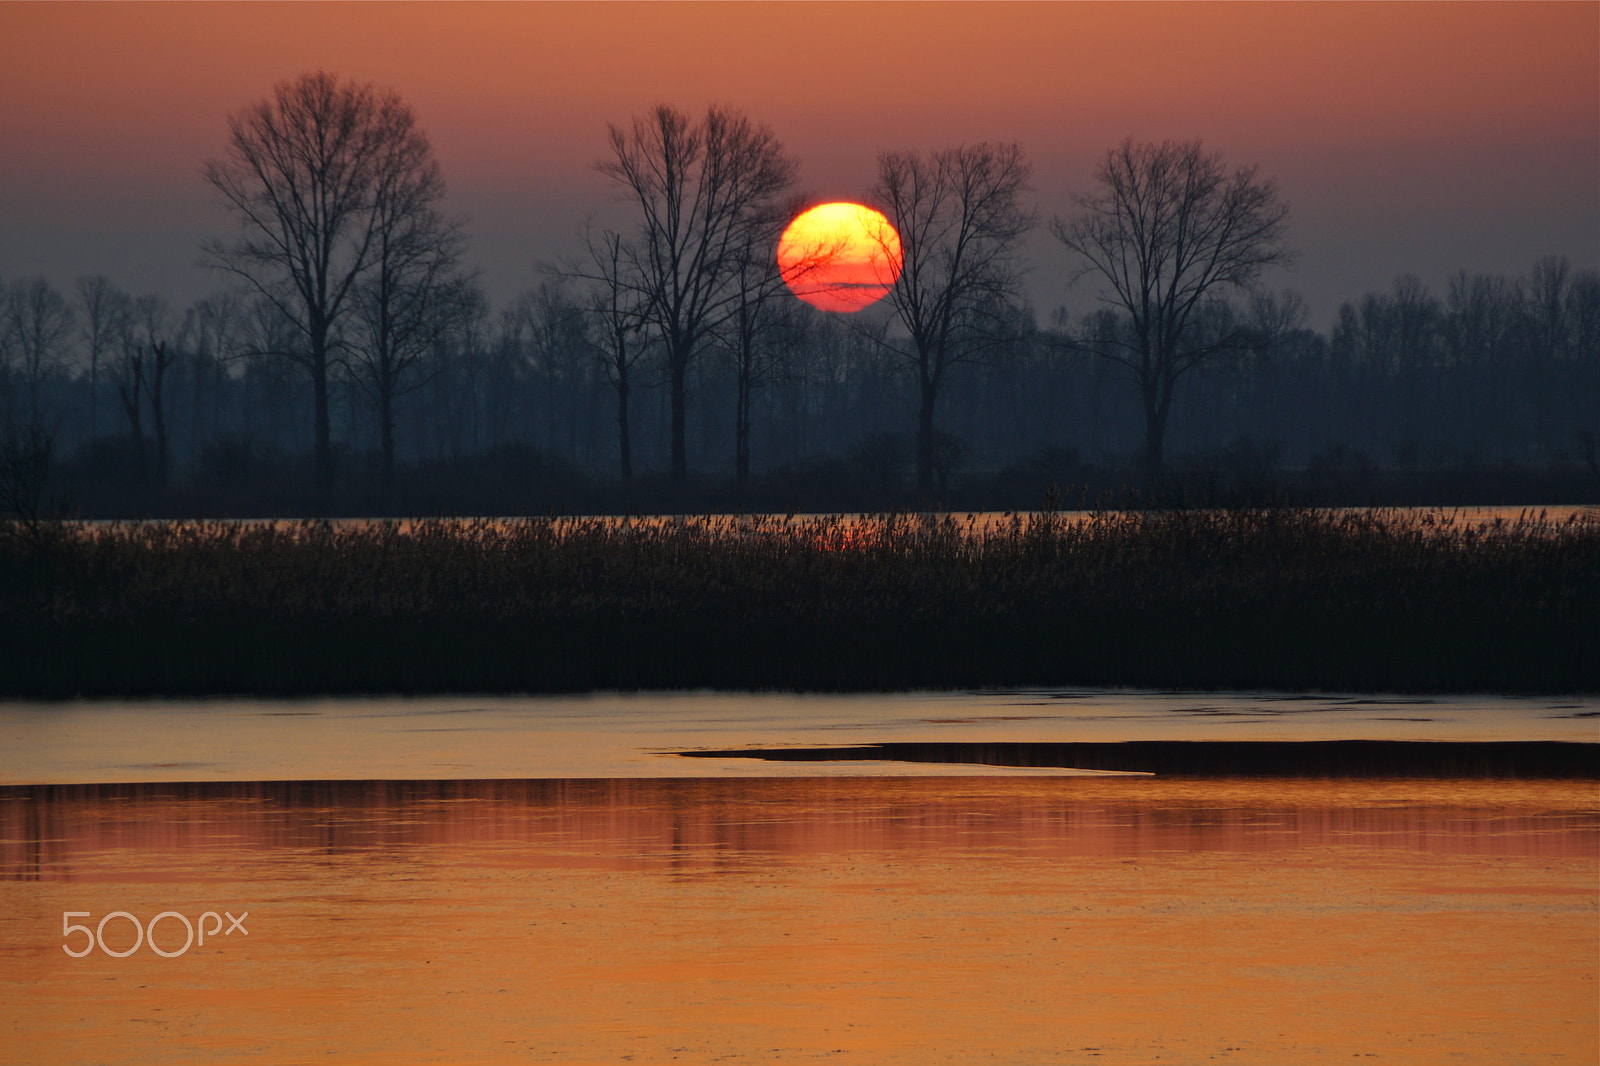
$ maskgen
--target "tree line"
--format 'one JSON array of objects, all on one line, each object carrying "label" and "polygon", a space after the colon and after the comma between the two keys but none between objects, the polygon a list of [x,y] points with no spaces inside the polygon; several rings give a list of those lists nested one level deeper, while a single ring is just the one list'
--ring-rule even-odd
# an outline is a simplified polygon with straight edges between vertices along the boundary
[{"label": "tree line", "polygon": [[696,118],[664,105],[612,130],[596,172],[621,196],[630,224],[582,228],[576,256],[540,263],[538,281],[507,308],[491,309],[467,260],[464,220],[445,213],[443,174],[412,111],[394,92],[314,73],[277,86],[270,97],[230,117],[226,150],[204,173],[238,227],[201,250],[225,288],[185,309],[90,275],[65,294],[42,279],[0,280],[0,505],[18,514],[54,501],[93,514],[760,507],[834,509],[951,503],[1033,508],[1044,486],[1160,485],[1182,476],[1277,484],[1292,469],[1307,492],[1358,494],[1386,472],[1497,464],[1566,471],[1558,492],[1592,493],[1600,388],[1600,277],[1552,255],[1519,278],[1458,273],[1441,297],[1410,277],[1342,306],[1327,332],[1310,330],[1298,295],[1262,289],[1263,273],[1290,259],[1286,209],[1273,183],[1190,142],[1116,145],[1103,156],[1094,186],[1047,226],[1078,263],[1074,284],[1098,303],[1090,314],[1038,316],[1020,297],[1021,241],[1038,222],[1022,147],[995,143],[881,154],[869,202],[898,229],[903,272],[883,302],[850,316],[815,311],[786,293],[772,252],[785,222],[808,203],[797,191],[798,164],[769,128],[719,106]]}]

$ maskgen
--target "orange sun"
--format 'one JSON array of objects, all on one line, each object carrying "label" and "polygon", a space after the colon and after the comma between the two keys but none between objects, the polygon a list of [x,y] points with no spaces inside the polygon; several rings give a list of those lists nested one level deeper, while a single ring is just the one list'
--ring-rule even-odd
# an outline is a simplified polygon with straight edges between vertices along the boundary
[{"label": "orange sun", "polygon": [[784,281],[797,297],[824,311],[846,313],[859,311],[887,295],[901,271],[902,259],[900,236],[882,213],[854,202],[833,202],[810,208],[793,219],[779,239],[777,261]]}]

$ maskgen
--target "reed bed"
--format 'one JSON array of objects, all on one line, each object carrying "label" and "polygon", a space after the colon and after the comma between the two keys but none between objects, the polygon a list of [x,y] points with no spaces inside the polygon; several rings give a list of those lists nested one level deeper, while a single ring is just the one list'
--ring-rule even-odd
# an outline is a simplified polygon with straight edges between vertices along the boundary
[{"label": "reed bed", "polygon": [[1536,693],[1600,691],[1600,519],[1585,513],[1559,523],[1538,515],[1481,524],[1396,512],[1275,509],[1015,515],[994,523],[943,515],[617,519],[422,520],[343,525],[314,522],[170,522],[64,527],[0,536],[0,694],[11,697],[388,692],[545,692],[650,688],[850,690],[1046,685]]}]

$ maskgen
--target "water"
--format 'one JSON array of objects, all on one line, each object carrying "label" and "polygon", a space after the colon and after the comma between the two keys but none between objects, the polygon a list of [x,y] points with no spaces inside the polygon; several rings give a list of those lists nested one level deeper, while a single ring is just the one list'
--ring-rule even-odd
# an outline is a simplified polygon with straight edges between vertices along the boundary
[{"label": "water", "polygon": [[685,760],[678,751],[920,742],[1311,741],[1362,739],[1405,741],[1600,741],[1600,698],[1295,695],[1032,689],[999,692],[880,695],[688,694],[605,694],[569,697],[445,697],[338,699],[0,703],[0,785],[184,781],[634,778],[643,777],[973,775],[1062,773],[986,766],[876,762],[780,763],[741,758]]},{"label": "water", "polygon": [[[1600,740],[1600,701],[1064,691],[800,698],[732,695],[0,705],[0,1059],[27,1063],[1290,1063],[1375,1058],[1429,1064],[1591,1062],[1600,1036],[1595,944],[1600,935],[1600,790],[1592,780],[1169,778],[924,763],[772,763],[749,758],[684,759],[687,750],[821,746],[885,741],[1336,740]],[[105,950],[125,952],[162,912],[219,915],[205,944],[168,959],[144,945],[118,959],[101,949],[71,958],[97,923]],[[175,916],[152,935],[164,951],[183,948],[185,929]]]}]

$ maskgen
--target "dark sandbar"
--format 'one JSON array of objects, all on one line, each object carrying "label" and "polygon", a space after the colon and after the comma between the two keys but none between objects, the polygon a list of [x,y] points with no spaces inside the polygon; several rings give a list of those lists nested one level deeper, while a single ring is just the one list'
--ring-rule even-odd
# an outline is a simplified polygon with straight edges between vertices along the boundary
[{"label": "dark sandbar", "polygon": [[948,742],[895,742],[847,747],[738,749],[677,752],[689,758],[743,758],[776,761],[839,761],[868,760],[1142,772],[1173,776],[1509,778],[1600,779],[1600,744],[1546,741],[1514,742],[1471,742],[1348,740],[1287,742],[1199,741],[1136,741],[1112,743]]}]

